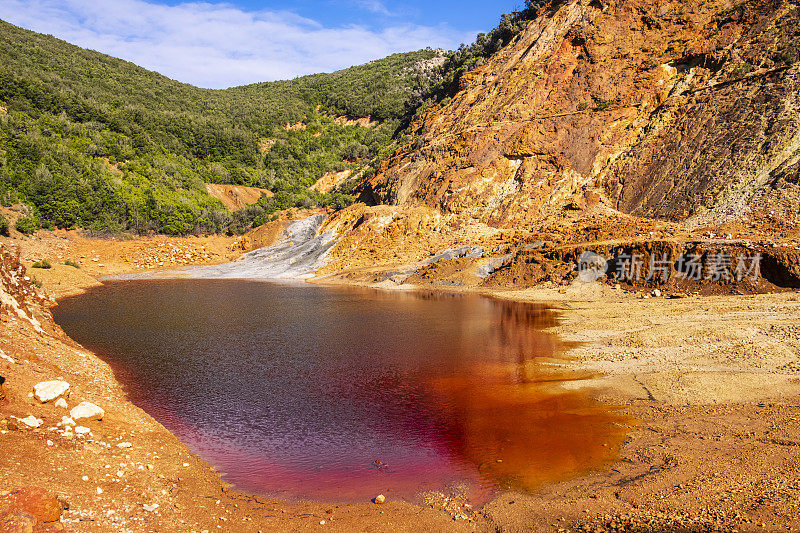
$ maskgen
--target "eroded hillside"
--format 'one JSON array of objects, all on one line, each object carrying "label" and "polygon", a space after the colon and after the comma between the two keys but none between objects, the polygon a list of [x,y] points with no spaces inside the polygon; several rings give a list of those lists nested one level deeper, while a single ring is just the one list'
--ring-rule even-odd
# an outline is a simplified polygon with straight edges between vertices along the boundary
[{"label": "eroded hillside", "polygon": [[798,212],[796,181],[799,142],[797,45],[800,38],[798,7],[787,1],[755,0],[737,4],[726,0],[675,2],[632,1],[602,2],[584,0],[550,5],[513,43],[463,79],[462,89],[452,100],[426,116],[417,126],[417,141],[396,154],[364,188],[364,198],[399,206],[421,205],[464,215],[498,228],[532,223],[559,211],[589,187],[605,190],[609,205],[629,214],[672,219],[741,217],[749,214],[748,207],[760,212],[777,202],[787,211]]},{"label": "eroded hillside", "polygon": [[[348,272],[346,276],[374,282],[392,278],[399,265],[414,264],[447,249],[467,245],[482,247],[481,262],[464,260],[427,277],[457,284],[527,285],[545,281],[571,281],[576,258],[588,247],[604,254],[641,253],[647,263],[654,248],[670,251],[673,262],[697,245],[722,237],[725,253],[768,253],[776,240],[788,246],[783,255],[797,252],[796,222],[800,203],[797,175],[800,164],[800,118],[798,111],[798,52],[800,11],[795,3],[777,0],[656,2],[647,0],[579,1],[549,3],[508,46],[462,78],[460,91],[425,114],[412,126],[414,141],[400,149],[359,188],[364,204],[339,213],[327,224],[344,235],[321,274]],[[702,251],[704,259],[724,248]],[[469,269],[473,274],[452,276]]]}]

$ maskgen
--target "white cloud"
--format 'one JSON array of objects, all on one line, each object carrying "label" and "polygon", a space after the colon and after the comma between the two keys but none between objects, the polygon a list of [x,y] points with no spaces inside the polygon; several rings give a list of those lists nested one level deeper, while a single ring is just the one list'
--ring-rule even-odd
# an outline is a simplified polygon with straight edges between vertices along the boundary
[{"label": "white cloud", "polygon": [[[328,72],[387,56],[393,53],[431,47],[452,48],[475,37],[473,33],[458,32],[444,25],[436,27],[407,24],[396,24],[375,30],[361,26],[326,27],[316,21],[285,11],[244,11],[232,5],[195,2],[169,6],[149,3],[142,0],[0,0],[0,18],[27,29],[50,34],[74,44],[127,60],[175,79],[203,87],[220,88],[256,82],[290,78],[311,73]],[[376,10],[387,9],[379,0],[362,0],[361,5]]]},{"label": "white cloud", "polygon": [[384,3],[378,0],[357,0],[356,5],[368,11],[379,14],[389,16],[393,15],[385,5]]}]

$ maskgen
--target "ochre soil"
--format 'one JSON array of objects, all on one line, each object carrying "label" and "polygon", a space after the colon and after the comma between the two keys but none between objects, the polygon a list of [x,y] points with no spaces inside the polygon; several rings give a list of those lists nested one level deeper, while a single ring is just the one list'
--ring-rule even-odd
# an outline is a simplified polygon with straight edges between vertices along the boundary
[{"label": "ochre soil", "polygon": [[[175,268],[189,265],[225,263],[237,259],[242,254],[242,238],[221,236],[193,237],[170,237],[161,235],[150,237],[124,238],[120,237],[92,238],[77,231],[40,231],[36,236],[24,237],[18,234],[11,238],[0,237],[0,244],[20,250],[20,259],[31,277],[42,283],[42,290],[48,297],[57,298],[76,293],[99,283],[98,279],[109,275]],[[33,264],[42,260],[48,261],[52,268],[32,268]]]},{"label": "ochre soil", "polygon": [[228,185],[208,183],[204,185],[209,195],[220,200],[227,209],[232,212],[250,205],[257,203],[262,196],[272,197],[273,193],[267,189],[235,185]]},{"label": "ochre soil", "polygon": [[[521,301],[547,302],[561,310],[561,322],[552,330],[571,345],[572,366],[598,373],[601,377],[572,385],[590,388],[599,400],[639,419],[620,451],[620,460],[603,470],[547,486],[532,494],[503,493],[481,508],[471,509],[456,495],[432,495],[422,505],[390,500],[381,506],[368,501],[353,505],[317,503],[288,504],[268,498],[238,493],[226,486],[218,473],[143,411],[128,402],[110,367],[66,338],[36,301],[32,305],[45,333],[37,332],[30,321],[3,308],[0,349],[16,363],[0,358],[8,404],[0,408],[0,492],[35,486],[48,490],[68,506],[60,522],[70,531],[293,531],[330,529],[340,531],[611,531],[781,531],[800,530],[800,299],[795,291],[737,295],[735,288],[722,295],[643,299],[650,289],[560,280],[520,290],[464,284],[447,290],[469,290]],[[38,237],[7,239],[2,247],[21,246],[21,260],[28,268],[34,260],[48,259],[54,268],[26,270],[43,283],[42,290],[49,298],[70,294],[97,283],[97,276],[182,264],[226,261],[241,254],[241,240],[222,237],[177,239],[157,238],[121,240],[90,239],[75,233],[40,233]],[[69,407],[88,399],[106,410],[103,421],[86,423],[92,436],[68,439],[51,429],[66,411],[28,397],[35,383],[60,377],[72,384]],[[328,282],[374,283],[364,264]],[[15,419],[32,415],[44,420],[42,428],[29,429]],[[749,240],[775,238],[777,231],[747,229]],[[783,246],[793,246],[791,232],[780,235]],[[67,259],[80,262],[80,269],[62,264]],[[509,250],[519,244],[507,241],[498,244]],[[131,442],[132,448],[117,448],[119,442]],[[8,496],[0,496],[0,515]],[[143,506],[159,504],[152,512]]]}]

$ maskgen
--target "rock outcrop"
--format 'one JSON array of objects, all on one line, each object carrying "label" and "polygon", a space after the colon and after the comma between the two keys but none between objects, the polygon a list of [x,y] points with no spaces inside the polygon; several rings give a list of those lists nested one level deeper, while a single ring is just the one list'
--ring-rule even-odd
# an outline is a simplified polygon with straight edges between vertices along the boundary
[{"label": "rock outcrop", "polygon": [[395,153],[361,189],[363,200],[405,207],[425,206],[501,228],[531,225],[586,197],[586,191],[601,192],[607,205],[628,214],[658,218],[720,222],[778,210],[796,217],[800,206],[797,177],[800,158],[797,45],[800,40],[800,16],[796,4],[780,0],[753,0],[734,5],[730,0],[656,2],[650,0],[552,2],[510,45],[463,78],[460,93],[428,113],[415,126],[416,141]]}]

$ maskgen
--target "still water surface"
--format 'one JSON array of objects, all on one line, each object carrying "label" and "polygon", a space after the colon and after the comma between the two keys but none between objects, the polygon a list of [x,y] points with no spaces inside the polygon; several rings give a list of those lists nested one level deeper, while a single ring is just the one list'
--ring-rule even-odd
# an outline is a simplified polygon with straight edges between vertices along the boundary
[{"label": "still water surface", "polygon": [[476,503],[503,489],[532,490],[546,482],[565,478],[611,463],[623,437],[626,420],[580,392],[568,391],[552,362],[561,362],[557,339],[541,330],[555,323],[555,315],[545,308],[472,296],[394,293],[365,290],[282,285],[237,280],[120,281],[95,288],[83,295],[63,299],[54,310],[55,318],[68,335],[112,364],[130,397],[221,471],[239,489],[290,499],[363,500],[382,492],[391,498],[413,499],[424,490],[465,491]]}]

